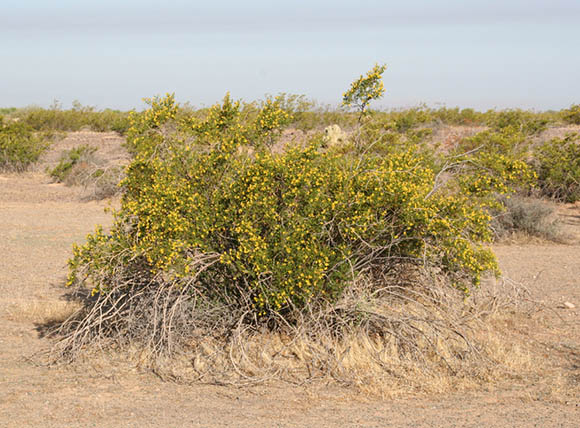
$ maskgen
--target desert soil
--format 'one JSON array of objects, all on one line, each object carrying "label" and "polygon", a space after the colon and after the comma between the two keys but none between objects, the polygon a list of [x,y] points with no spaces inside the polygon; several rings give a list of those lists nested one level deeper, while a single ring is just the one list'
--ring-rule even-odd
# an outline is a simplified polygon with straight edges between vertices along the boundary
[{"label": "desert soil", "polygon": [[[0,175],[0,427],[202,427],[225,426],[288,427],[300,426],[317,427],[335,426],[344,427],[484,427],[580,427],[580,398],[557,389],[564,385],[577,386],[580,378],[580,205],[561,206],[559,214],[569,233],[575,236],[575,244],[557,244],[532,241],[498,245],[494,247],[506,276],[530,290],[525,299],[536,301],[538,309],[529,321],[509,327],[546,354],[558,376],[567,381],[551,384],[551,378],[526,380],[517,385],[490,385],[469,393],[452,393],[438,396],[408,395],[394,399],[369,398],[332,385],[300,387],[283,384],[245,388],[208,385],[181,385],[163,381],[152,374],[129,367],[81,369],[72,367],[48,368],[34,364],[28,357],[46,346],[48,341],[40,337],[37,327],[43,322],[67,310],[63,287],[72,242],[81,242],[96,224],[110,224],[112,219],[103,209],[115,201],[88,202],[82,199],[82,190],[52,183],[44,171],[47,165],[53,165],[63,149],[86,143],[108,148],[110,159],[123,158],[119,145],[120,139],[113,134],[73,133],[54,147],[38,168],[29,173]],[[563,308],[565,301],[576,306],[572,309]]]}]

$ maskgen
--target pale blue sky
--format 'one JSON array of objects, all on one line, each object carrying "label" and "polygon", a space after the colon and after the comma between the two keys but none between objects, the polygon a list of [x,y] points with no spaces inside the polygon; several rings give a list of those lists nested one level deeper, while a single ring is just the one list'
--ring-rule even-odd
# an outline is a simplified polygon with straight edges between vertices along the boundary
[{"label": "pale blue sky", "polygon": [[377,62],[389,65],[384,77],[387,94],[378,106],[390,108],[442,103],[450,107],[560,109],[580,102],[580,0],[446,0],[436,1],[344,0],[242,1],[224,0],[202,1],[92,0],[0,0],[0,106],[50,105],[56,98],[67,108],[74,99],[89,105],[126,109],[143,107],[142,98],[173,91],[179,100],[198,106],[214,104],[229,90],[234,98],[249,100],[280,92],[304,94],[323,103],[338,104],[349,83]]}]

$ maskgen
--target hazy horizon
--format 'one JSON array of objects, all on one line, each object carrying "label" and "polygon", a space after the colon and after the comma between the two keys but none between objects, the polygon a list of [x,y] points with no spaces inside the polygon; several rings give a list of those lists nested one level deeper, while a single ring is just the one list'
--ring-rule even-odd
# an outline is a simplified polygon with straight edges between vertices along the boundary
[{"label": "hazy horizon", "polygon": [[354,2],[341,0],[282,3],[251,0],[242,3],[224,0],[202,5],[182,0],[166,1],[162,6],[143,0],[87,2],[67,0],[46,3],[38,0],[2,1],[0,29],[3,57],[0,84],[0,107],[48,106],[56,99],[67,109],[75,99],[84,105],[125,110],[143,107],[142,98],[172,92],[180,102],[189,102],[195,106],[208,106],[220,100],[228,90],[234,98],[250,101],[281,92],[300,94],[324,104],[339,105],[341,95],[353,80],[379,62],[388,65],[384,78],[387,94],[375,107],[402,108],[420,105],[471,108],[479,110],[514,108],[555,111],[580,102],[580,57],[576,54],[580,43],[580,2],[571,0],[466,2],[457,0],[396,2],[369,0]]}]

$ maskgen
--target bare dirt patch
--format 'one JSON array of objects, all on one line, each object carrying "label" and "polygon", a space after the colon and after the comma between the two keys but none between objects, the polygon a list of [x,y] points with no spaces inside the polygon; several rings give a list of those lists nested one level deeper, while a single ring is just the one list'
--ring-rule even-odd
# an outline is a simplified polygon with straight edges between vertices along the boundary
[{"label": "bare dirt patch", "polygon": [[[520,312],[518,308],[493,321],[506,340],[521,344],[530,353],[530,362],[541,361],[547,365],[542,374],[507,384],[489,384],[482,390],[466,393],[450,393],[437,396],[409,395],[394,399],[369,398],[334,385],[299,386],[284,384],[243,388],[208,385],[182,385],[164,382],[149,372],[143,372],[114,355],[97,358],[92,366],[55,368],[38,367],[26,358],[48,344],[36,330],[38,322],[65,316],[73,308],[63,298],[63,283],[72,243],[80,241],[99,224],[109,225],[112,219],[103,209],[111,202],[82,202],[80,189],[52,183],[42,171],[58,159],[59,152],[80,143],[110,148],[110,158],[122,159],[124,155],[114,134],[74,133],[55,147],[33,173],[0,176],[0,332],[0,427],[47,427],[268,426],[361,426],[370,427],[401,426],[474,426],[551,426],[574,427],[580,419],[579,385],[580,370],[580,243],[565,245],[538,242],[495,246],[504,274],[527,291],[522,304],[533,303]],[[580,208],[579,204],[560,207],[559,213],[569,232],[580,238]],[[563,307],[564,302],[573,303],[574,309]]]}]

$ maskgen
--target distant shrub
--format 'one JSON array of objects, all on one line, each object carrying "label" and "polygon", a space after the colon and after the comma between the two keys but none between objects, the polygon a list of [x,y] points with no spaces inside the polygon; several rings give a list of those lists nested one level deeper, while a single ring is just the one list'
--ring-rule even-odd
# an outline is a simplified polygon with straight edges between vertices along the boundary
[{"label": "distant shrub", "polygon": [[497,239],[502,239],[514,234],[521,233],[528,236],[533,236],[554,241],[561,241],[563,236],[554,215],[555,211],[555,207],[541,200],[533,198],[518,196],[516,195],[509,198],[504,197],[500,198],[501,205],[500,209],[496,209],[492,211],[493,218],[491,226]]},{"label": "distant shrub", "polygon": [[566,123],[580,125],[580,105],[572,105],[569,109],[563,110],[561,111],[562,118]]},{"label": "distant shrub", "polygon": [[41,154],[47,149],[47,145],[42,138],[36,135],[30,127],[23,123],[17,122],[5,122],[0,115],[0,170],[23,171],[38,160]]},{"label": "distant shrub", "polygon": [[431,123],[433,119],[428,109],[421,107],[410,109],[390,112],[386,123],[385,128],[401,133],[404,133],[419,126]]},{"label": "distant shrub", "polygon": [[4,115],[8,115],[17,111],[18,109],[14,107],[10,107],[6,108],[0,108],[0,116]]},{"label": "distant shrub", "polygon": [[124,135],[129,125],[128,113],[108,109],[101,111],[97,111],[91,107],[83,106],[75,102],[73,108],[69,110],[65,110],[61,109],[60,105],[56,104],[49,109],[45,109],[37,107],[31,107],[17,111],[15,114],[21,121],[27,124],[36,131],[58,131],[62,132],[77,131],[86,128],[97,132],[114,131]]},{"label": "distant shrub", "polygon": [[558,112],[534,112],[522,110],[509,110],[503,111],[489,110],[485,112],[478,112],[469,108],[464,109],[443,107],[436,109],[423,105],[416,107],[379,113],[387,128],[397,132],[406,132],[414,128],[425,126],[432,127],[441,125],[486,126],[498,131],[508,128],[512,128],[516,131],[529,135],[540,134],[549,124],[557,123],[561,120]]},{"label": "distant shrub", "polygon": [[510,128],[528,135],[538,134],[545,130],[550,122],[550,119],[543,115],[521,110],[508,110],[504,111],[496,112],[488,123],[492,127],[497,130],[500,130]]},{"label": "distant shrub", "polygon": [[86,145],[82,145],[66,151],[62,155],[59,162],[56,167],[49,171],[49,175],[58,182],[67,182],[67,184],[79,184],[74,181],[76,180],[71,180],[71,174],[76,166],[86,164],[90,162],[93,162],[94,156],[93,156],[97,149],[98,148]]},{"label": "distant shrub", "polygon": [[573,202],[580,200],[580,137],[576,134],[571,134],[562,139],[553,139],[538,146],[534,151],[534,159],[532,163],[535,167],[538,178],[538,187],[542,195],[549,197],[558,201]]},{"label": "distant shrub", "polygon": [[94,131],[101,132],[114,131],[121,135],[125,135],[130,125],[128,113],[115,110],[106,109],[102,111],[91,112],[78,121],[81,123],[81,127],[87,127]]},{"label": "distant shrub", "polygon": [[124,168],[120,165],[108,165],[96,156],[97,148],[86,145],[82,145],[64,152],[59,162],[56,167],[48,171],[51,177],[58,182],[62,182],[69,186],[76,185],[84,186],[87,199],[102,199],[114,196],[121,190],[119,184],[124,177]]},{"label": "distant shrub", "polygon": [[118,116],[114,119],[111,121],[109,126],[110,130],[116,132],[120,135],[124,136],[128,130],[130,126],[130,121],[128,117],[129,116],[121,115],[123,116]]},{"label": "distant shrub", "polygon": [[306,131],[316,129],[323,129],[334,124],[338,125],[343,129],[350,129],[355,127],[358,122],[358,114],[356,113],[334,110],[327,106],[325,107],[317,107],[311,111],[306,111],[293,114],[293,120],[290,126]]},{"label": "distant shrub", "polygon": [[441,124],[454,125],[476,126],[485,124],[484,114],[476,111],[470,108],[458,109],[460,108],[446,108],[445,107],[437,109],[431,111],[431,115],[435,121]]}]

